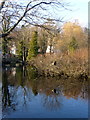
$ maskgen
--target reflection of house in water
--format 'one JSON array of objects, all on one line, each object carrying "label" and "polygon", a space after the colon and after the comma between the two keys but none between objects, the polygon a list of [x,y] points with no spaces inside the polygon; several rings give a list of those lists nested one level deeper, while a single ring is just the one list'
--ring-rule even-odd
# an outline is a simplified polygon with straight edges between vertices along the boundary
[{"label": "reflection of house in water", "polygon": [[16,68],[12,68],[12,75],[15,76],[16,74]]}]

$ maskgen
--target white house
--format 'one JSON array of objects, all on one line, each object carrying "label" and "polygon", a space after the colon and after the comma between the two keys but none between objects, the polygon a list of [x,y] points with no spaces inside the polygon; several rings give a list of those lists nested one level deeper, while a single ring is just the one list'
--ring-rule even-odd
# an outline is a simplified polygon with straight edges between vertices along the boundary
[{"label": "white house", "polygon": [[10,53],[15,55],[16,53],[16,47],[13,43],[13,45],[10,50]]},{"label": "white house", "polygon": [[[46,53],[50,53],[50,45],[48,45],[46,51]],[[51,53],[55,52],[54,51],[53,45],[51,48]]]}]

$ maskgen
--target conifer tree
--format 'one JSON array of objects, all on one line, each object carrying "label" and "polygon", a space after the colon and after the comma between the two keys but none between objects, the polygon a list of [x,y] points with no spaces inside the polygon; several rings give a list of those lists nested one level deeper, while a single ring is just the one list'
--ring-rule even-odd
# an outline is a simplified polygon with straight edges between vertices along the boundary
[{"label": "conifer tree", "polygon": [[75,38],[76,37],[72,37],[72,40],[69,44],[69,51],[74,52],[74,49],[75,51],[78,47],[78,44]]},{"label": "conifer tree", "polygon": [[31,59],[32,57],[36,57],[38,53],[38,46],[37,42],[38,38],[38,34],[37,31],[34,31],[32,34],[32,38],[30,42],[30,47],[28,51],[28,55],[27,60]]}]

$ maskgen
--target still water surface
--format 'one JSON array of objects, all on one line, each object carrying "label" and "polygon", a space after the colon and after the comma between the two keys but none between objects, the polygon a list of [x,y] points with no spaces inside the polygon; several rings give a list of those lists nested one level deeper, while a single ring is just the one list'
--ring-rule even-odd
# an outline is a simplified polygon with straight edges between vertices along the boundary
[{"label": "still water surface", "polygon": [[88,92],[87,91],[88,85],[87,81],[80,80],[69,78],[70,79],[53,78],[37,77],[36,78],[37,74],[34,69],[35,68],[30,67],[24,68],[26,67],[12,67],[14,68],[4,67],[2,73],[2,84],[3,82],[2,93],[3,93],[2,102],[3,118],[88,118],[88,101],[87,97]]}]

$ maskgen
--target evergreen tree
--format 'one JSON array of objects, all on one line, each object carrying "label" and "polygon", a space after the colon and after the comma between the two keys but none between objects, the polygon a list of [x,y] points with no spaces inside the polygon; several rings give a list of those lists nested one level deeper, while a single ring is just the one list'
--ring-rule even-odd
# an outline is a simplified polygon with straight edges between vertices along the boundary
[{"label": "evergreen tree", "polygon": [[69,51],[73,52],[75,50],[78,48],[78,44],[75,38],[76,37],[72,37],[72,40],[69,44]]},{"label": "evergreen tree", "polygon": [[18,47],[18,49],[17,54],[18,54],[20,59],[23,60],[23,41],[20,41]]},{"label": "evergreen tree", "polygon": [[31,59],[33,57],[37,56],[38,52],[38,46],[37,42],[38,38],[38,34],[37,31],[34,31],[32,34],[32,38],[30,42],[30,47],[28,51],[28,55],[27,60]]}]

